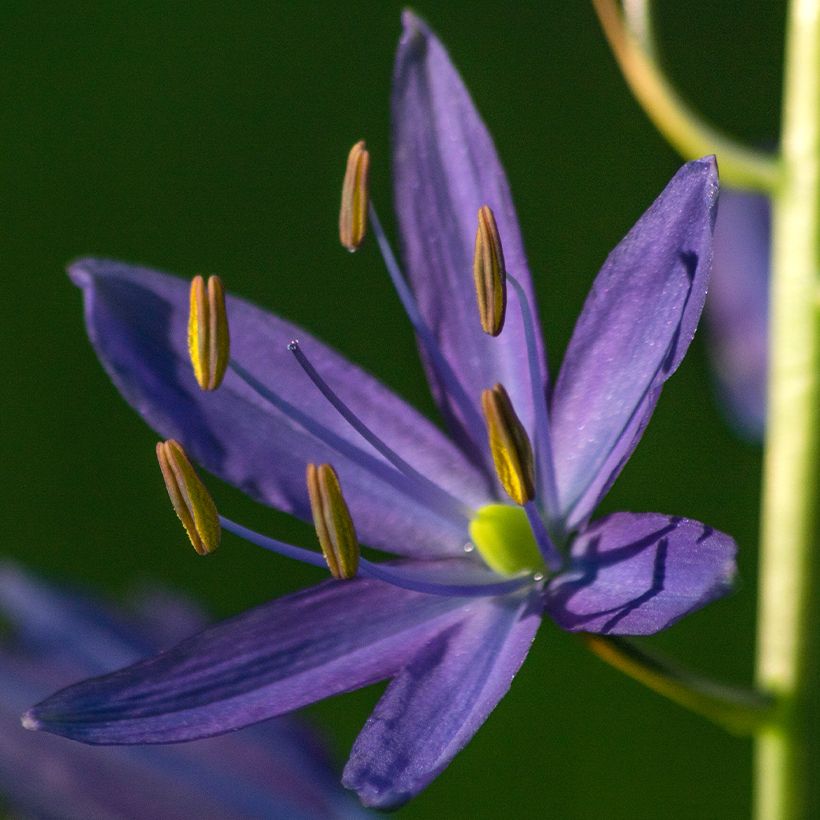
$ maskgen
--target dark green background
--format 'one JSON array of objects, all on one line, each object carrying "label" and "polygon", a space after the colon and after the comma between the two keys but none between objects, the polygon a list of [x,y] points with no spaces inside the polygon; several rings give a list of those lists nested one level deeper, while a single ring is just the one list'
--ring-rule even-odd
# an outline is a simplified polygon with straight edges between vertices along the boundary
[{"label": "dark green background", "polygon": [[[337,247],[336,224],[340,180],[347,148],[363,136],[372,148],[372,189],[391,231],[388,98],[392,57],[399,30],[399,3],[112,2],[91,3],[4,3],[0,15],[0,159],[3,368],[2,408],[3,552],[51,575],[121,594],[140,578],[161,578],[198,596],[220,617],[317,580],[322,574],[271,556],[227,536],[219,553],[205,561],[193,555],[168,504],[152,450],[156,437],[124,403],[103,374],[84,335],[79,296],[62,273],[69,259],[94,252],[182,273],[220,273],[230,288],[311,328],[432,415],[410,333],[372,242],[353,258]],[[586,2],[506,3],[476,1],[418,5],[448,45],[497,142],[515,193],[553,361],[558,361],[593,275],[607,254],[680,164],[627,93]],[[510,693],[474,740],[427,792],[400,813],[409,817],[742,818],[749,810],[751,746],[660,699],[588,655],[577,640],[546,623]],[[666,391],[640,448],[605,503],[605,509],[654,510],[696,517],[735,535],[741,547],[738,592],[649,642],[727,680],[747,681],[752,673],[759,449],[733,439],[714,408],[702,335]],[[783,12],[780,2],[658,2],[662,51],[671,73],[702,111],[754,145],[772,141],[777,129]],[[310,711],[327,726],[340,762],[378,694],[374,689],[328,701]],[[218,502],[233,516],[281,537],[311,544],[310,531],[214,482]]]}]

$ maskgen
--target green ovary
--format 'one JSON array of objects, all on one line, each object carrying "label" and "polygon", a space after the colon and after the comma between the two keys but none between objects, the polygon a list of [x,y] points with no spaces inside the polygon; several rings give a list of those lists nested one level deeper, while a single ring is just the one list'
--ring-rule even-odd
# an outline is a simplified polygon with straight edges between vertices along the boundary
[{"label": "green ovary", "polygon": [[490,568],[503,575],[514,575],[523,571],[532,572],[544,572],[545,568],[542,556],[534,538],[525,511],[520,507],[502,504],[490,504],[479,509],[469,525],[470,536],[479,553]]}]

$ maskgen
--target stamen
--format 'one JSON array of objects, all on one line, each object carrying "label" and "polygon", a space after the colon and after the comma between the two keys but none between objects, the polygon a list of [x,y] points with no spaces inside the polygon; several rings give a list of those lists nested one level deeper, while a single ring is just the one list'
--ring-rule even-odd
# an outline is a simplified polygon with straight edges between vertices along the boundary
[{"label": "stamen", "polygon": [[537,464],[538,486],[543,489],[546,509],[549,515],[554,515],[558,509],[558,500],[552,452],[546,390],[546,385],[543,384],[536,343],[535,324],[532,309],[523,287],[511,273],[506,276],[515,289],[524,329],[535,421],[535,448]]},{"label": "stamen", "polygon": [[381,480],[413,499],[435,511],[458,526],[471,516],[464,511],[461,501],[456,508],[444,499],[440,493],[432,494],[417,482],[411,480],[406,476],[370,453],[350,442],[309,416],[264,385],[233,358],[230,362],[230,369],[251,389],[259,396],[335,452],[355,462]]},{"label": "stamen", "polygon": [[183,525],[194,548],[198,554],[205,555],[214,551],[219,545],[221,532],[216,507],[211,496],[197,475],[181,445],[175,439],[156,444],[156,453],[168,493],[177,515]]},{"label": "stamen", "polygon": [[[481,597],[503,595],[532,584],[537,579],[529,573],[500,581],[492,581],[477,583],[439,583],[422,578],[400,566],[380,565],[360,557],[359,566],[359,576],[368,577],[383,581],[397,587],[423,593],[448,597]],[[219,520],[223,528],[248,542],[280,555],[320,568],[326,567],[325,559],[320,553],[293,545],[262,535],[239,524],[221,515]]]},{"label": "stamen", "polygon": [[212,276],[208,279],[207,288],[202,276],[197,276],[192,280],[190,292],[190,307],[188,329],[188,341],[189,353],[195,377],[201,389],[207,391],[215,390],[220,386],[226,370],[229,358],[229,334],[223,286],[219,276]]},{"label": "stamen", "polygon": [[479,413],[445,358],[434,335],[422,317],[414,296],[399,266],[377,214],[375,207],[371,200],[368,211],[371,225],[392,282],[402,305],[430,361],[431,365],[441,382],[448,396],[452,398],[461,415],[461,420],[469,437],[475,446],[480,448],[483,443],[483,426]]},{"label": "stamen", "polygon": [[359,141],[350,149],[342,190],[339,224],[340,243],[352,253],[360,247],[366,233],[367,223],[369,153],[366,149],[364,141]]},{"label": "stamen", "polygon": [[343,496],[336,472],[329,464],[320,465],[308,464],[306,474],[307,485],[315,528],[326,561],[333,577],[337,579],[349,579],[357,575],[359,560],[359,545],[350,513]]},{"label": "stamen", "polygon": [[295,339],[288,344],[288,348],[304,371],[321,393],[348,423],[360,435],[402,473],[412,480],[419,483],[425,491],[436,497],[439,503],[444,502],[448,508],[458,508],[463,516],[468,518],[473,514],[473,510],[415,469],[402,458],[357,417],[321,376],[302,350],[299,341]]},{"label": "stamen", "polygon": [[478,212],[478,225],[475,242],[473,273],[481,325],[484,332],[492,336],[499,336],[504,324],[506,304],[506,270],[501,242],[493,212],[488,205],[483,205]]},{"label": "stamen", "polygon": [[523,505],[535,497],[535,483],[533,451],[527,434],[514,409],[506,391],[501,384],[497,384],[491,389],[484,389],[481,400],[485,418],[491,453],[499,480],[508,494],[517,504]]}]

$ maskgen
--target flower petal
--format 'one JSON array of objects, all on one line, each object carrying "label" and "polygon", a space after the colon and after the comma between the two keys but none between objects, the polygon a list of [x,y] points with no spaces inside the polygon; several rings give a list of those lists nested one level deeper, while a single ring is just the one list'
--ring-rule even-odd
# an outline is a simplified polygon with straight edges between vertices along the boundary
[{"label": "flower petal", "polygon": [[746,436],[761,440],[765,426],[767,367],[770,212],[768,198],[762,195],[723,189],[720,195],[714,240],[714,259],[711,287],[706,309],[711,355],[719,389],[730,421]]},{"label": "flower petal", "polygon": [[469,603],[462,599],[411,592],[376,581],[355,579],[350,581],[330,582],[271,602],[208,629],[153,658],[103,677],[90,679],[63,690],[32,709],[26,717],[26,725],[90,743],[119,744],[175,742],[218,734],[279,715],[326,697],[363,686],[394,675],[433,636],[459,618]]},{"label": "flower petal", "polygon": [[711,237],[717,191],[717,171],[713,157],[685,164],[608,258],[597,277],[577,323],[554,390],[551,419],[554,457],[560,504],[568,530],[586,520],[631,453],[652,413],[661,386],[678,367],[694,334],[704,302],[711,260]]},{"label": "flower petal", "polygon": [[696,521],[652,513],[640,514],[616,513],[594,523],[578,536],[573,546],[570,568],[553,579],[546,590],[546,609],[559,625],[566,630],[627,635],[645,635],[657,632],[730,591],[734,577],[736,545],[729,536]]},{"label": "flower petal", "polygon": [[134,661],[163,647],[157,645],[154,633],[146,624],[136,624],[99,602],[39,580],[11,562],[0,563],[0,614],[13,625],[15,638],[31,653],[37,652],[47,656],[54,668],[61,664],[80,668],[78,674],[90,675],[101,673]]},{"label": "flower petal", "polygon": [[[466,521],[455,513],[432,508],[424,500],[401,491],[410,481],[390,467],[401,483],[397,487],[377,475],[369,465],[387,466],[383,458],[360,438],[313,385],[285,347],[296,336],[317,369],[347,403],[422,475],[431,476],[465,504],[475,507],[488,500],[483,479],[443,434],[385,387],[298,328],[234,296],[228,299],[232,356],[280,401],[280,410],[262,399],[231,371],[218,391],[204,393],[196,384],[187,353],[188,284],[178,278],[116,262],[87,260],[72,265],[71,277],[84,291],[88,333],[104,366],[123,395],[162,436],[177,438],[198,462],[259,500],[311,521],[304,475],[306,462],[332,463],[338,472],[361,540],[406,555],[460,554],[466,539]],[[327,430],[355,453],[343,455],[305,431],[295,419],[300,413]]]},{"label": "flower petal", "polygon": [[343,785],[357,791],[364,804],[382,809],[395,807],[408,800],[428,785],[469,741],[507,691],[529,649],[540,621],[541,609],[537,593],[532,591],[528,594],[481,600],[473,605],[462,620],[439,633],[399,674],[389,686],[356,741],[343,776]]},{"label": "flower petal", "polygon": [[[177,817],[182,806],[185,816],[209,818],[266,817],[309,818],[358,816],[343,793],[316,738],[304,726],[286,717],[221,737],[167,746],[106,749],[82,746],[65,739],[26,731],[20,724],[20,713],[36,698],[43,697],[67,680],[108,671],[163,647],[172,634],[189,623],[203,624],[203,617],[190,602],[155,590],[150,593],[152,610],[135,620],[103,603],[37,579],[13,564],[0,563],[0,611],[9,627],[0,646],[0,792],[14,816],[61,817]],[[148,606],[146,592],[138,600]]]},{"label": "flower petal", "polygon": [[[404,31],[398,49],[394,73],[393,108],[395,204],[407,271],[422,313],[468,397],[478,403],[481,391],[500,381],[505,386],[526,428],[533,430],[532,393],[529,380],[524,332],[516,297],[511,298],[503,333],[496,339],[482,333],[471,273],[479,207],[487,204],[494,211],[508,271],[522,283],[534,307],[530,277],[521,236],[506,177],[489,134],[445,48],[428,26],[411,12],[403,12]],[[466,429],[451,396],[428,365],[428,373],[434,393],[449,423],[461,431],[460,440],[473,441],[494,476],[483,432]],[[544,354],[539,350],[545,374]]]}]

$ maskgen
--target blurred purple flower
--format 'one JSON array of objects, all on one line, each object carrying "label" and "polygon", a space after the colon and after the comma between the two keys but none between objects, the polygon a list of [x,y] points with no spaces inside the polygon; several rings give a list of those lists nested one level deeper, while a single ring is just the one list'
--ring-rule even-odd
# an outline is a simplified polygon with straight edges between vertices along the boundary
[{"label": "blurred purple flower", "polygon": [[340,789],[317,739],[294,719],[282,718],[230,735],[166,747],[94,748],[28,732],[19,725],[19,714],[36,696],[43,696],[66,681],[104,673],[163,649],[205,625],[205,618],[189,603],[157,591],[141,594],[129,616],[93,600],[37,580],[12,564],[0,564],[0,616],[11,631],[0,646],[0,792],[7,805],[27,817],[96,818],[226,818],[247,817],[295,819],[362,817],[363,813]]},{"label": "blurred purple flower", "polygon": [[741,433],[750,438],[761,440],[765,428],[767,369],[767,340],[770,234],[770,208],[768,198],[762,195],[725,189],[721,190],[715,230],[713,271],[706,313],[710,342],[710,351],[720,396],[728,419]]},{"label": "blurred purple flower", "polygon": [[[550,390],[523,246],[506,179],[490,137],[442,44],[419,19],[406,12],[395,71],[393,96],[395,200],[412,294],[406,287],[372,210],[372,227],[421,344],[432,390],[452,433],[452,441],[386,388],[300,329],[235,297],[229,297],[232,363],[220,390],[203,395],[191,374],[186,345],[188,285],[167,275],[114,262],[87,260],[72,266],[71,276],[84,292],[88,333],[108,373],[127,399],[162,436],[178,438],[199,463],[260,501],[311,520],[304,480],[306,463],[334,463],[362,542],[407,560],[375,564],[362,560],[359,578],[327,582],[260,607],[203,632],[148,662],[69,688],[31,710],[26,724],[90,743],[152,743],[184,740],[224,732],[381,679],[392,680],[355,744],[343,778],[368,806],[393,807],[423,789],[470,739],[506,691],[526,655],[544,611],[565,630],[650,635],[725,593],[733,580],[735,546],[731,538],[693,520],[657,514],[617,513],[591,524],[588,519],[639,441],[666,380],[677,368],[694,334],[706,294],[717,178],[713,159],[686,164],[606,261],[584,306],[556,383]],[[537,496],[523,507],[511,506],[500,490],[479,410],[481,391],[502,382],[535,448]],[[512,286],[503,334],[491,339],[479,326],[471,278],[476,212],[486,203],[494,210]],[[321,555],[251,533],[223,518],[223,525],[268,548],[323,566]],[[284,350],[295,336],[310,362],[301,369]],[[335,403],[327,401],[308,374],[311,366]]]}]

